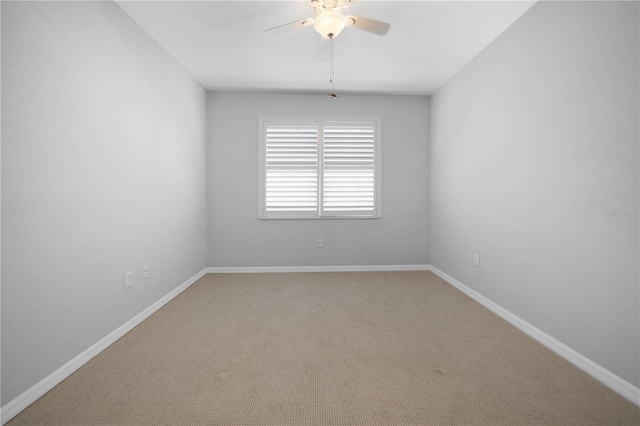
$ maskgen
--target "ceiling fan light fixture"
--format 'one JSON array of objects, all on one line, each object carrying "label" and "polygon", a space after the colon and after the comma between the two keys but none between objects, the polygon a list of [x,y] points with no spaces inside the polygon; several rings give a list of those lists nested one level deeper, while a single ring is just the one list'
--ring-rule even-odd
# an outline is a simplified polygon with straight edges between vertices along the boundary
[{"label": "ceiling fan light fixture", "polygon": [[346,25],[346,19],[341,13],[330,9],[325,10],[316,17],[313,24],[315,29],[322,37],[331,39],[338,35]]}]

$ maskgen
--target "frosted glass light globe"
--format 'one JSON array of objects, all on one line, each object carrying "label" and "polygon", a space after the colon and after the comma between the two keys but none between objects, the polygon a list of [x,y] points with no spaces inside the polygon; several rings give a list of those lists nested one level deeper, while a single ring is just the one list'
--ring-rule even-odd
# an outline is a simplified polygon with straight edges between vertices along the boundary
[{"label": "frosted glass light globe", "polygon": [[345,26],[346,21],[344,16],[340,13],[330,9],[324,11],[316,17],[313,24],[315,29],[322,37],[329,38],[334,38],[340,33]]}]

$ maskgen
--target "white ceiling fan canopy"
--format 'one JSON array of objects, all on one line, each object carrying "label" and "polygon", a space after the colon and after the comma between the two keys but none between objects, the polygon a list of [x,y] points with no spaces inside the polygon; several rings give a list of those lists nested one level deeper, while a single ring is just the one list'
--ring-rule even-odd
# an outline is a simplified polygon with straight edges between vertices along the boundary
[{"label": "white ceiling fan canopy", "polygon": [[326,10],[332,10],[339,11],[343,8],[347,7],[351,4],[351,0],[310,0],[311,5],[316,9],[316,13],[319,14]]}]

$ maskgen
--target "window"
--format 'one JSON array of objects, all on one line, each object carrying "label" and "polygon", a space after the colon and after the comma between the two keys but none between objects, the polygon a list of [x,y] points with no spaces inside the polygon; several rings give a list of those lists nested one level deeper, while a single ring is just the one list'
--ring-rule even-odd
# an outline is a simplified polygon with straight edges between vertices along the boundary
[{"label": "window", "polygon": [[305,218],[380,218],[380,120],[346,120],[260,119],[260,186],[259,215],[260,219]]}]

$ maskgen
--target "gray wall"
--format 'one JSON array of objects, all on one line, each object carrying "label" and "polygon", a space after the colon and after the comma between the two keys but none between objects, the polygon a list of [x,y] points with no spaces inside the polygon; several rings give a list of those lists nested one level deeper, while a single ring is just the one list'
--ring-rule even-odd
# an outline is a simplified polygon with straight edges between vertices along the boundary
[{"label": "gray wall", "polygon": [[[426,264],[428,260],[427,199],[428,172],[426,168],[428,148],[428,97],[339,95],[334,101],[323,94],[256,94],[215,92],[209,94],[209,267],[263,266],[372,265]],[[382,117],[382,218],[361,220],[258,220],[258,121],[258,117]],[[324,239],[324,249],[315,248],[317,238]]]},{"label": "gray wall", "polygon": [[[2,1],[2,406],[10,401],[201,270],[206,266],[206,91],[135,24],[114,2],[30,2],[14,3]],[[134,287],[123,289],[123,273],[134,271]],[[150,265],[150,278],[141,282],[141,265]]]},{"label": "gray wall", "polygon": [[[637,212],[639,205],[639,119],[638,2],[539,2],[443,87],[432,98],[430,161],[430,263],[638,387],[639,383],[639,230]],[[481,268],[472,266],[473,253],[481,254]],[[605,210],[619,210],[621,216],[609,217]]]}]

